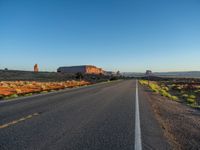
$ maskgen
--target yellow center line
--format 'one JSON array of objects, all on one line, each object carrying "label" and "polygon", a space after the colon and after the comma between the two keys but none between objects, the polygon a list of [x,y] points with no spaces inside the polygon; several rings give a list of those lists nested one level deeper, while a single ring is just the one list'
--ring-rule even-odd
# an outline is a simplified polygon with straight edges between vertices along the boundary
[{"label": "yellow center line", "polygon": [[26,116],[16,120],[14,120],[8,123],[1,125],[0,124],[0,129],[2,129],[16,124],[20,122],[24,121],[28,119],[30,119],[35,116],[38,116],[40,114],[38,113],[33,113],[33,114]]}]

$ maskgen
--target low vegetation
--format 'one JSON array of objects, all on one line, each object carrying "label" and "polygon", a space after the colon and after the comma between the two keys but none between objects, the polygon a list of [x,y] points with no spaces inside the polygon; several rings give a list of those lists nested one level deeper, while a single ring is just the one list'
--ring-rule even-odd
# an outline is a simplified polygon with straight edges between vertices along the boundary
[{"label": "low vegetation", "polygon": [[154,81],[140,80],[140,82],[141,84],[149,87],[152,91],[161,95],[167,97],[172,100],[177,101],[183,102],[195,108],[200,108],[200,87],[199,83],[191,82],[193,81],[187,82],[183,82],[185,81],[179,82],[181,81],[177,82],[172,80],[173,81]]},{"label": "low vegetation", "polygon": [[178,101],[178,97],[170,94],[169,89],[168,87],[163,85],[159,85],[157,82],[149,81],[149,82],[146,80],[140,80],[140,82],[142,85],[146,85],[149,86],[152,91],[161,95],[167,97],[172,100]]},{"label": "low vegetation", "polygon": [[73,81],[57,82],[45,82],[27,81],[1,81],[0,84],[0,99],[7,99],[16,98],[20,96],[30,96],[35,93],[46,93],[52,91],[58,90],[66,88],[70,88],[74,87],[83,86],[91,84],[92,83],[81,80],[83,81],[77,81],[71,80]]},{"label": "low vegetation", "polygon": [[74,80],[82,80],[87,81],[92,83],[96,83],[105,82],[109,80],[126,79],[125,77],[119,76],[115,77],[108,75],[101,74],[97,75],[93,74],[86,74],[80,73],[80,72],[75,74],[69,73],[48,72],[37,72],[37,73],[29,71],[25,71],[9,70],[0,70],[0,81],[28,81],[47,82],[62,82]]}]

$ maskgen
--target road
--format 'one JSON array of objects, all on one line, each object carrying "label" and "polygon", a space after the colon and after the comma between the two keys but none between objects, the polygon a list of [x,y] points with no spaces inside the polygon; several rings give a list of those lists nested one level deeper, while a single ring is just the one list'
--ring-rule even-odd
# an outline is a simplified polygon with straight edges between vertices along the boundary
[{"label": "road", "polygon": [[120,81],[95,85],[76,89],[66,90],[60,92],[24,98],[22,99],[4,103],[0,103],[0,150],[9,149],[17,149],[21,150],[26,149],[34,150],[41,149],[56,150],[54,149],[63,150],[118,150],[151,149],[156,149],[160,150],[165,149],[171,149],[167,141],[163,136],[163,132],[156,120],[148,102],[148,95],[144,93],[143,88],[138,83],[138,87],[135,80],[127,80],[125,81]]}]

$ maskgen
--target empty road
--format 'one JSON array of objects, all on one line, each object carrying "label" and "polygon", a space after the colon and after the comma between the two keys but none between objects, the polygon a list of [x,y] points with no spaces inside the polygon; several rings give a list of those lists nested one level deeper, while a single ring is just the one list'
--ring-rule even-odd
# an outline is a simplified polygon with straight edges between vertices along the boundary
[{"label": "empty road", "polygon": [[128,80],[109,83],[99,84],[91,86],[68,90],[25,98],[13,101],[0,103],[0,150],[24,149],[35,150],[45,149],[48,150],[65,150],[115,150],[156,149],[160,150],[165,149],[170,149],[169,145],[163,135],[162,130],[155,118],[148,102],[148,95],[144,94],[143,88],[134,80]]}]

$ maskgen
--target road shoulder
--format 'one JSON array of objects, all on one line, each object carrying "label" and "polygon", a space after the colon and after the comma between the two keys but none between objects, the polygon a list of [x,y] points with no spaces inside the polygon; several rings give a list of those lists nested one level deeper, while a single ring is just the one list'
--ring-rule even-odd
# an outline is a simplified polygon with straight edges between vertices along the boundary
[{"label": "road shoulder", "polygon": [[199,149],[200,147],[200,135],[199,137],[200,129],[200,111],[193,109],[182,104],[168,99],[152,92],[146,87],[141,87],[145,94],[149,97],[148,100],[150,104],[157,121],[158,121],[164,132],[164,135],[168,140],[173,149]]},{"label": "road shoulder", "polygon": [[142,141],[143,149],[153,149],[166,150],[171,149],[171,147],[167,139],[164,135],[163,129],[162,128],[156,118],[150,102],[150,98],[146,93],[145,88],[144,90],[140,84],[138,84],[139,88],[139,95],[140,109],[141,127],[142,137]]}]

